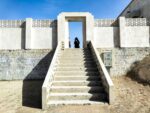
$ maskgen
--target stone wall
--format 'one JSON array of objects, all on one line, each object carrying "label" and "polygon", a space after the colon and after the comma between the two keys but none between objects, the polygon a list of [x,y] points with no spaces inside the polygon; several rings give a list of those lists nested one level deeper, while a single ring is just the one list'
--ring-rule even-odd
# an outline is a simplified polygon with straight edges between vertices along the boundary
[{"label": "stone wall", "polygon": [[101,49],[99,48],[98,50],[102,58],[103,53],[106,51],[112,51],[112,67],[109,69],[111,77],[112,76],[121,76],[126,75],[129,70],[130,72],[130,68],[132,64],[136,63],[136,62],[141,60],[148,55],[150,55],[150,48],[101,48]]},{"label": "stone wall", "polygon": [[53,54],[53,51],[51,50],[17,50],[13,51],[0,51],[0,80],[16,80],[33,79],[44,79],[48,70]]}]

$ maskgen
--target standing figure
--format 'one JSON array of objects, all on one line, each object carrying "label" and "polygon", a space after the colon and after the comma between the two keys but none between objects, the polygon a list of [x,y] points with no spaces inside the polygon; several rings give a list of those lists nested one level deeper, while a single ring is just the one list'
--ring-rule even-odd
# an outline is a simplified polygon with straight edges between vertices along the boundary
[{"label": "standing figure", "polygon": [[69,48],[71,48],[71,42],[69,37]]},{"label": "standing figure", "polygon": [[79,47],[80,43],[80,42],[76,36],[74,42],[74,47],[76,48],[80,48],[80,45]]}]

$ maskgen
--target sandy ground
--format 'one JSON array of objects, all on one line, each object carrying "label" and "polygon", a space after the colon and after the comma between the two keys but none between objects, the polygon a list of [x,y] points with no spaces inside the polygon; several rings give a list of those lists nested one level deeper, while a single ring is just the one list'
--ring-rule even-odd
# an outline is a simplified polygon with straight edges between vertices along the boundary
[{"label": "sandy ground", "polygon": [[133,81],[129,78],[124,77],[120,77],[118,78],[113,78],[113,81],[115,85],[116,100],[114,105],[103,104],[101,105],[85,105],[79,106],[81,105],[62,106],[58,106],[52,107],[48,110],[45,111],[41,110],[41,95],[40,90],[41,92],[42,81],[9,81],[1,81],[0,84],[0,113],[150,113],[150,87],[149,85],[145,86],[135,81]]}]

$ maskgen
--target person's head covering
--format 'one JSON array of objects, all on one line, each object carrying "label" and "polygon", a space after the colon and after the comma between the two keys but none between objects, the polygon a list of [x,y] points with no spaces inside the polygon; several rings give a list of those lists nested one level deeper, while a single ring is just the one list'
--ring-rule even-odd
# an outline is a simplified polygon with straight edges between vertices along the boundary
[{"label": "person's head covering", "polygon": [[75,36],[75,40],[78,40],[77,36],[76,38]]}]

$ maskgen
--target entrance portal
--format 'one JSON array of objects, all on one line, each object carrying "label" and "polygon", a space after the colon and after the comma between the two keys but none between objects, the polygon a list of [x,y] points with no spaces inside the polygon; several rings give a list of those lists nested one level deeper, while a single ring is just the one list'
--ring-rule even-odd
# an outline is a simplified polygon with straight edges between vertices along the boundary
[{"label": "entrance portal", "polygon": [[57,26],[58,25],[57,27],[58,31],[57,29],[58,35],[58,42],[61,41],[65,42],[64,43],[65,48],[69,48],[69,22],[82,22],[83,34],[82,32],[83,36],[83,39],[82,37],[83,43],[83,47],[86,48],[87,46],[87,42],[93,40],[94,24],[94,17],[89,13],[79,13],[73,12],[75,13],[70,12],[72,13],[63,13],[59,14],[57,21],[58,20]]},{"label": "entrance portal", "polygon": [[79,47],[82,48],[83,48],[83,35],[82,22],[69,22],[69,40],[70,44],[69,47],[71,48],[75,48],[74,43],[75,37],[77,37],[78,38],[80,43]]}]

